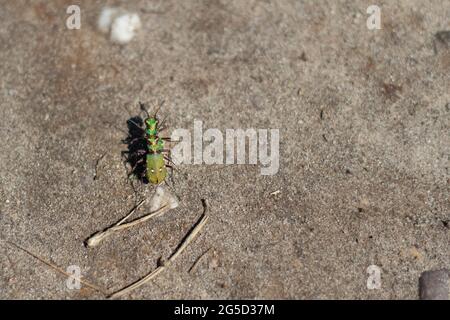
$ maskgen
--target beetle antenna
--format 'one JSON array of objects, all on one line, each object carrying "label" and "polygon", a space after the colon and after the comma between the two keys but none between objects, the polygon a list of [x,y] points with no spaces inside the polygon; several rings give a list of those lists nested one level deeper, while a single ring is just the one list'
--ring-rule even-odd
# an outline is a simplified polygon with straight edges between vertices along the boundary
[{"label": "beetle antenna", "polygon": [[150,117],[149,113],[145,107],[145,104],[140,101],[139,100],[139,105],[141,110],[144,111],[148,119]]},{"label": "beetle antenna", "polygon": [[161,101],[154,115],[154,118],[158,117],[157,116],[157,114],[163,105],[164,105],[165,101],[166,100],[162,100],[162,103]]}]

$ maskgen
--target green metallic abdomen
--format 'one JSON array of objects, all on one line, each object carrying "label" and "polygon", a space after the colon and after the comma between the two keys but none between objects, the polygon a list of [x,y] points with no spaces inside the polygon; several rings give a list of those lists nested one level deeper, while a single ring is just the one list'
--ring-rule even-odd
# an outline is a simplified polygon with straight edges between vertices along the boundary
[{"label": "green metallic abdomen", "polygon": [[166,168],[163,154],[159,153],[149,153],[146,157],[146,176],[149,182],[155,184],[159,184],[164,181],[167,175],[167,168]]}]

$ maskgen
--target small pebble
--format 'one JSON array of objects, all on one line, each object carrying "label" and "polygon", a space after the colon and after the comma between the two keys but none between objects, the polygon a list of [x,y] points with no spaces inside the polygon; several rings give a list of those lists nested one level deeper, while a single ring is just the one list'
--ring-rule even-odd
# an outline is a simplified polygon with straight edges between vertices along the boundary
[{"label": "small pebble", "polygon": [[421,274],[419,281],[419,295],[421,300],[449,300],[449,270],[443,269],[442,270],[426,271]]},{"label": "small pebble", "polygon": [[175,196],[173,195],[167,190],[163,187],[162,186],[158,186],[150,202],[150,209],[151,211],[155,211],[161,208],[164,204],[168,204],[170,209],[174,209],[174,208],[178,207],[179,203]]},{"label": "small pebble", "polygon": [[139,16],[135,14],[126,13],[117,17],[113,22],[111,28],[111,33],[110,37],[111,41],[116,43],[123,44],[130,42],[135,35],[136,31],[140,28],[141,24]]},{"label": "small pebble", "polygon": [[134,37],[137,31],[141,26],[141,22],[139,16],[135,13],[130,13],[124,10],[119,8],[110,7],[106,7],[102,9],[97,22],[97,26],[100,32],[107,34],[110,33],[110,40],[115,43],[121,44],[125,44],[131,41]]}]

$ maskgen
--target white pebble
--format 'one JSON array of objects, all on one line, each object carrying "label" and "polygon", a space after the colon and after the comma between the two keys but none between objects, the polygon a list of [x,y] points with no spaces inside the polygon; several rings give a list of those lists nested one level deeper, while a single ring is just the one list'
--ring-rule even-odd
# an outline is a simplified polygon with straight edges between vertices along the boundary
[{"label": "white pebble", "polygon": [[135,35],[137,30],[141,27],[141,22],[139,16],[135,13],[129,13],[122,9],[118,8],[104,7],[99,16],[97,24],[99,30],[103,33],[110,33],[110,41],[120,44],[125,44],[131,41]]},{"label": "white pebble", "polygon": [[150,210],[155,211],[159,209],[164,205],[168,205],[170,209],[174,209],[174,208],[178,207],[179,203],[177,199],[174,195],[171,194],[171,192],[162,186],[158,186],[151,200]]},{"label": "white pebble", "polygon": [[114,18],[120,10],[118,8],[104,7],[102,10],[98,19],[98,23],[97,25],[100,31],[104,33],[108,33],[110,31],[110,27]]},{"label": "white pebble", "polygon": [[141,24],[138,14],[127,14],[129,13],[118,16],[114,20],[111,27],[111,34],[110,36],[112,41],[121,44],[125,44],[129,42],[135,35],[136,31],[140,28]]}]

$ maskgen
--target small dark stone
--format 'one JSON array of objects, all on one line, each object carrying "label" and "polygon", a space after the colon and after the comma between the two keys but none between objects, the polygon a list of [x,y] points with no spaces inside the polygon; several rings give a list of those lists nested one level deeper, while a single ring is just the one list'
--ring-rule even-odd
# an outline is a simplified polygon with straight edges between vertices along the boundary
[{"label": "small dark stone", "polygon": [[307,58],[305,52],[302,52],[301,56],[299,57],[301,61],[302,61],[306,62],[307,60]]},{"label": "small dark stone", "polygon": [[436,39],[443,44],[447,45],[448,47],[450,44],[450,31],[440,31],[435,34]]},{"label": "small dark stone", "polygon": [[449,271],[445,269],[440,270],[428,271],[423,272],[420,277],[419,282],[419,295],[421,300],[449,300]]},{"label": "small dark stone", "polygon": [[389,99],[398,98],[397,92],[401,92],[402,90],[402,86],[393,84],[391,83],[383,83],[382,86],[382,91],[386,98],[387,97]]}]

